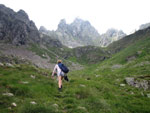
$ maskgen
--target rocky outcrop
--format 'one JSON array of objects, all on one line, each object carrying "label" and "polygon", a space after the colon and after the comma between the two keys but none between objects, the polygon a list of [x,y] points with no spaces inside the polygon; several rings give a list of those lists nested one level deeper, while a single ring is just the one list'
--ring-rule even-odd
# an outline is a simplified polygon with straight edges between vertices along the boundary
[{"label": "rocky outcrop", "polygon": [[131,86],[133,86],[137,88],[143,88],[145,90],[150,90],[150,80],[146,80],[140,78],[142,78],[150,77],[150,76],[145,76],[147,77],[138,77],[141,79],[136,80],[138,79],[136,78],[129,77],[125,78],[126,83]]},{"label": "rocky outcrop", "polygon": [[150,23],[148,23],[140,25],[139,30],[142,30],[147,28],[150,27]]},{"label": "rocky outcrop", "polygon": [[63,44],[71,47],[84,46],[91,45],[95,45],[93,40],[94,40],[100,36],[96,29],[87,21],[82,20],[82,19],[77,18],[70,24],[66,24],[66,23],[65,19],[62,19],[59,24],[58,27],[58,29],[56,31],[57,34],[59,39]]},{"label": "rocky outcrop", "polygon": [[103,47],[105,47],[109,45],[111,43],[115,41],[119,40],[127,35],[121,30],[119,30],[112,28],[113,29],[108,29],[106,33],[102,34],[100,39],[99,44],[100,45]]},{"label": "rocky outcrop", "polygon": [[31,42],[39,42],[40,39],[38,30],[35,25],[33,21],[29,20],[29,18],[27,14],[22,10],[18,11],[19,12],[14,12],[12,9],[8,8],[3,5],[0,5],[0,41],[1,41],[14,44],[15,45],[23,45],[27,44]]},{"label": "rocky outcrop", "polygon": [[62,48],[63,46],[61,42],[57,39],[54,39],[47,35],[41,33],[40,35],[41,41],[42,44],[48,47],[53,47]]}]

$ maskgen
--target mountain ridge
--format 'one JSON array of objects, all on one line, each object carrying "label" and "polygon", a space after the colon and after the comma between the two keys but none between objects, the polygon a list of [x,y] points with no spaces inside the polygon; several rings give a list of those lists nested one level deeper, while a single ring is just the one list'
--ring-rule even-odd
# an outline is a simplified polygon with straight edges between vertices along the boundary
[{"label": "mountain ridge", "polygon": [[[110,29],[105,33],[101,35],[98,32],[90,23],[89,21],[85,21],[79,18],[76,18],[72,23],[68,24],[67,24],[65,19],[60,20],[60,21],[58,25],[58,29],[57,27],[56,31],[52,31],[48,30],[42,26],[40,27],[39,31],[42,33],[46,34],[50,36],[52,36],[58,39],[65,45],[72,48],[73,46],[73,48],[81,46],[89,46],[87,45],[98,46],[105,47],[107,46],[114,41],[118,40],[122,38],[127,35],[123,32],[123,31],[115,29],[114,28]],[[114,31],[109,33],[108,35],[108,31]],[[112,33],[110,37],[109,34],[111,33]]]}]

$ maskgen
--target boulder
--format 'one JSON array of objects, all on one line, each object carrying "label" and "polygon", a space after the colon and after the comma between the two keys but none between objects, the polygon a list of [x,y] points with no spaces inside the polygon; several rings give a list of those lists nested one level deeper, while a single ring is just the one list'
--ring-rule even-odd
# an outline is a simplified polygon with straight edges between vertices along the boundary
[{"label": "boulder", "polygon": [[125,78],[126,83],[129,85],[134,86],[134,78],[126,77],[128,78]]},{"label": "boulder", "polygon": [[6,63],[6,66],[10,67],[14,67],[12,64],[8,63]]},{"label": "boulder", "polygon": [[126,83],[131,86],[133,86],[137,88],[144,88],[142,89],[146,90],[150,89],[150,81],[148,80],[142,80],[144,79],[140,80],[135,80],[137,79],[130,77],[126,77],[128,78],[125,78]]}]

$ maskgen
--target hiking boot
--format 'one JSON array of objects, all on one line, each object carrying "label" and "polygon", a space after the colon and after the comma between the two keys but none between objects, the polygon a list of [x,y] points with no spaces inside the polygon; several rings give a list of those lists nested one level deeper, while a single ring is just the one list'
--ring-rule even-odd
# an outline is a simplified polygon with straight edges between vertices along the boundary
[{"label": "hiking boot", "polygon": [[64,78],[68,83],[69,80],[67,76],[64,76]]},{"label": "hiking boot", "polygon": [[62,88],[58,88],[58,91],[61,92],[62,90]]}]

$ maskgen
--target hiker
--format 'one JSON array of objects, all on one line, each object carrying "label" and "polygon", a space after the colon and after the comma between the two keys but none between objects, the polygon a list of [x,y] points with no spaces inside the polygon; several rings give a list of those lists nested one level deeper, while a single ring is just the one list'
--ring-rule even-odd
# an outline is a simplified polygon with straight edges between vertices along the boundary
[{"label": "hiker", "polygon": [[[58,77],[58,89],[60,91],[62,90],[62,81],[64,77],[65,77],[65,81],[67,76],[65,76],[65,72],[62,72],[65,71],[62,69],[62,65],[63,65],[64,68],[64,65],[62,64],[62,61],[60,60],[57,61],[57,64],[55,66],[52,74],[52,79],[53,78],[55,73],[57,73],[57,77]],[[65,68],[68,68],[65,66]],[[67,78],[67,81],[68,81],[68,78]],[[68,71],[70,71],[68,70]],[[67,70],[67,69],[66,69]],[[63,71],[62,70],[63,70]],[[67,73],[68,73],[68,72]]]}]

